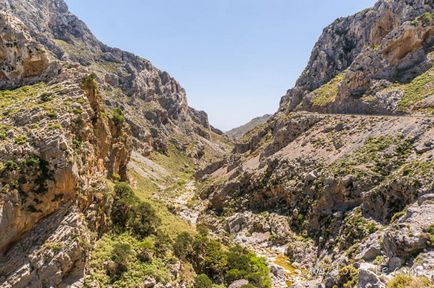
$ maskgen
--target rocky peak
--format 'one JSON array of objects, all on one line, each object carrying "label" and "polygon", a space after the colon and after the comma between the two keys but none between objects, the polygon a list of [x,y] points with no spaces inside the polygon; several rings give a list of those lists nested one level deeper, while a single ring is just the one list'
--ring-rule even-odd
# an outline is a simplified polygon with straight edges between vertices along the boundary
[{"label": "rocky peak", "polygon": [[[390,113],[395,112],[384,104],[366,104],[355,100],[365,94],[372,95],[379,91],[379,85],[383,88],[396,81],[403,83],[408,81],[428,70],[433,65],[427,56],[432,49],[433,40],[432,13],[434,9],[432,0],[402,1],[378,1],[374,7],[363,11],[352,16],[338,19],[324,30],[313,50],[308,64],[293,89],[290,89],[282,99],[279,111],[307,110],[343,112],[369,112],[389,110]],[[312,92],[337,78],[342,72],[346,88],[339,91],[332,91],[327,95],[315,96]],[[419,27],[418,19],[424,21]],[[392,43],[399,43],[400,48],[396,46]],[[377,84],[381,80],[386,80],[381,84]],[[415,71],[416,64],[420,66]],[[367,72],[363,70],[372,70]]]},{"label": "rocky peak", "polygon": [[[53,62],[70,62],[80,64],[97,75],[97,79],[100,85],[105,104],[112,109],[117,108],[121,109],[125,115],[127,121],[133,128],[134,144],[137,150],[145,155],[154,150],[166,152],[169,143],[193,134],[196,143],[209,141],[213,135],[218,138],[222,133],[209,125],[208,118],[205,112],[195,110],[189,107],[185,91],[177,81],[166,72],[156,68],[147,60],[119,49],[109,47],[97,40],[85,24],[69,11],[67,6],[63,0],[40,0],[22,1],[0,0],[0,10],[21,22],[21,28],[26,38],[26,43],[30,43],[44,52],[39,58],[32,54],[33,67],[38,63],[43,66],[39,68],[47,70],[48,57]],[[7,87],[18,86],[42,80],[42,77],[30,78],[25,74],[24,81],[13,83]],[[222,146],[217,149],[211,148],[218,154],[226,148]],[[52,68],[46,77],[53,76]]]}]

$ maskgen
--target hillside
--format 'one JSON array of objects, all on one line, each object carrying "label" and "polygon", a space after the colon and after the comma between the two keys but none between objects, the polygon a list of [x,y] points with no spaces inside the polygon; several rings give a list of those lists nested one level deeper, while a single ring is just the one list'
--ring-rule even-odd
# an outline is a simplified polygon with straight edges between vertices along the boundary
[{"label": "hillside", "polygon": [[233,139],[237,140],[239,139],[247,133],[252,130],[258,126],[263,124],[267,122],[267,120],[271,118],[271,117],[272,116],[267,114],[260,117],[257,117],[253,119],[247,123],[239,127],[235,128],[232,129],[224,133],[228,136]]},{"label": "hillside", "polygon": [[273,115],[265,115],[225,134],[211,126],[206,113],[189,107],[185,90],[173,77],[153,66],[148,60],[101,43],[80,19],[71,14],[63,0],[0,0],[0,140],[0,288],[40,287],[247,288],[313,287],[317,288],[364,287],[394,288],[407,287],[429,288],[434,286],[434,74],[434,2],[430,0],[379,0],[374,7],[348,17],[338,19],[326,28],[313,49],[308,65],[296,83],[282,98],[279,110]]},{"label": "hillside", "polygon": [[433,1],[416,0],[411,2],[403,1],[378,1],[373,9],[367,9],[350,17],[338,19],[326,28],[313,49],[309,63],[294,87],[287,92],[280,102],[280,111],[292,111],[303,110],[332,113],[396,114],[430,114],[432,110],[432,66],[433,56],[432,52],[433,40]]},{"label": "hillside", "polygon": [[308,65],[292,89],[282,98],[279,110],[271,119],[244,135],[225,158],[199,171],[195,176],[205,183],[200,196],[210,202],[200,215],[199,222],[204,223],[224,240],[246,246],[267,258],[271,266],[273,287],[429,287],[433,286],[434,256],[432,230],[434,224],[433,179],[433,97],[434,5],[432,1],[378,1],[375,6],[349,17],[338,19],[324,30],[314,48]]},{"label": "hillside", "polygon": [[[193,180],[194,170],[222,156],[232,145],[230,140],[209,124],[207,115],[188,106],[185,90],[167,73],[156,68],[147,60],[121,50],[109,47],[97,40],[82,21],[70,13],[63,0],[39,0],[23,1],[1,0],[0,5],[0,22],[3,28],[0,34],[0,190],[0,254],[0,287],[117,287],[134,286],[144,282],[144,276],[167,285],[186,285],[193,282],[200,267],[191,267],[194,263],[174,254],[172,244],[179,234],[186,233],[194,240],[196,228],[181,218],[168,201]],[[143,260],[143,244],[148,247],[150,260]],[[129,255],[128,261],[116,258],[118,254]],[[207,246],[208,236],[200,239]],[[141,274],[132,277],[128,272]]]}]

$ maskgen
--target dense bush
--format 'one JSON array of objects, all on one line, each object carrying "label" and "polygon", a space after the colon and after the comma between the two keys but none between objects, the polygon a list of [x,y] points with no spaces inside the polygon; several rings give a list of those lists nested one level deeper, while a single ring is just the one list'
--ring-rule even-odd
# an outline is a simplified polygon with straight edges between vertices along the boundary
[{"label": "dense bush", "polygon": [[409,275],[403,274],[397,274],[394,278],[389,281],[387,285],[387,288],[425,288],[432,287],[433,282],[424,277],[417,277]]},{"label": "dense bush", "polygon": [[355,286],[358,282],[358,270],[354,267],[350,265],[348,266],[340,267],[338,276],[337,283],[338,284],[333,287],[339,287],[350,288]]},{"label": "dense bush", "polygon": [[108,266],[107,273],[110,277],[112,282],[119,280],[123,274],[129,269],[127,269],[131,256],[132,258],[132,250],[130,245],[126,243],[116,243],[113,249],[111,258],[112,262],[110,262]]},{"label": "dense bush", "polygon": [[[229,285],[236,280],[247,279],[255,287],[270,287],[269,270],[264,260],[258,257],[254,254],[239,246],[232,247],[229,251],[225,250],[223,246],[215,240],[209,238],[205,229],[199,229],[199,234],[193,238],[187,233],[183,233],[178,236],[174,244],[174,252],[177,257],[183,260],[188,261],[192,264],[197,274],[205,274],[216,283]],[[203,276],[199,279],[204,280]]]},{"label": "dense bush", "polygon": [[263,258],[260,258],[246,249],[239,246],[236,246],[231,248],[228,254],[228,261],[226,277],[226,282],[229,284],[236,280],[243,279],[247,279],[253,285],[257,287],[270,287],[269,270]]},{"label": "dense bush", "polygon": [[112,111],[112,118],[113,122],[117,125],[121,125],[125,120],[125,118],[123,114],[123,111],[119,108],[117,108]]},{"label": "dense bush", "polygon": [[192,237],[189,233],[185,232],[179,234],[176,239],[174,245],[173,244],[174,253],[179,259],[183,260],[187,260],[187,258],[191,256],[193,252],[192,246],[193,242],[193,238]]},{"label": "dense bush", "polygon": [[119,232],[129,231],[138,237],[143,238],[151,234],[155,233],[160,224],[160,220],[157,216],[153,207],[149,204],[141,201],[135,196],[133,191],[127,183],[120,182],[115,185],[115,191],[114,200],[111,217],[114,225]]},{"label": "dense bush", "polygon": [[165,233],[160,230],[158,230],[155,236],[155,241],[154,245],[156,253],[157,253],[160,255],[166,255],[172,248],[173,242],[171,238]]},{"label": "dense bush", "polygon": [[204,274],[201,274],[197,276],[195,280],[194,288],[211,288],[213,287],[213,283],[212,280],[210,280],[208,276]]}]

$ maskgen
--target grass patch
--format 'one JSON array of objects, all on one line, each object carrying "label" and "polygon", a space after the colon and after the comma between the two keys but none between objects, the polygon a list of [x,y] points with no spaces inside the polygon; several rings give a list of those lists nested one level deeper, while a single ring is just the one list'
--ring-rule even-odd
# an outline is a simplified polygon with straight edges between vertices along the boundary
[{"label": "grass patch", "polygon": [[422,26],[426,26],[429,25],[433,20],[434,22],[434,13],[426,12],[425,13],[417,17],[413,20],[412,19],[411,23],[413,26],[417,26],[420,24],[424,25]]},{"label": "grass patch", "polygon": [[364,145],[352,153],[346,156],[342,159],[332,164],[332,170],[335,175],[343,176],[352,174],[358,176],[375,175],[383,177],[391,173],[395,169],[399,168],[403,164],[410,154],[412,148],[411,143],[401,135],[395,136],[388,135],[386,136],[374,137],[367,140]]},{"label": "grass patch", "polygon": [[397,274],[394,278],[389,281],[386,287],[389,288],[425,288],[433,287],[434,282],[425,277],[420,276],[420,277],[413,276],[405,274]]},{"label": "grass patch", "polygon": [[188,232],[194,234],[194,229],[188,224],[169,211],[166,205],[162,202],[155,200],[154,195],[155,193],[159,193],[160,191],[151,181],[142,177],[136,173],[130,170],[130,175],[136,184],[135,193],[138,198],[142,201],[149,203],[155,210],[157,215],[161,220],[161,224],[159,228],[165,233],[174,238],[178,235],[183,232]]},{"label": "grass patch", "polygon": [[325,106],[335,101],[337,96],[340,83],[344,80],[344,72],[343,72],[339,74],[333,79],[312,92],[313,95],[312,99],[312,103],[316,106]]},{"label": "grass patch", "polygon": [[20,135],[16,136],[14,140],[15,144],[20,145],[25,145],[23,144],[27,143],[27,137],[24,135]]},{"label": "grass patch", "polygon": [[193,175],[195,171],[195,166],[191,159],[186,155],[180,151],[171,143],[168,146],[167,154],[157,153],[159,152],[153,152],[149,158],[156,163],[164,168],[172,174],[169,180],[174,184],[181,179],[188,180],[193,179]]},{"label": "grass patch", "polygon": [[401,87],[404,91],[404,95],[398,104],[399,109],[405,111],[407,110],[420,101],[434,94],[434,68],[431,69],[413,79],[410,83],[402,85]]},{"label": "grass patch", "polygon": [[[25,86],[12,90],[4,90],[0,91],[0,110],[4,110],[15,104],[20,103],[28,99],[37,97],[46,89],[47,85],[41,82],[30,86]],[[25,104],[24,108],[25,107],[29,104]]]},{"label": "grass patch", "polygon": [[92,270],[89,277],[85,282],[85,287],[90,287],[91,281],[96,281],[104,287],[111,286],[115,288],[119,287],[138,287],[146,276],[154,277],[159,282],[165,284],[170,281],[170,272],[168,266],[171,258],[167,258],[167,262],[160,258],[156,257],[155,238],[151,237],[141,240],[139,240],[129,234],[125,233],[119,235],[111,234],[107,234],[97,241],[95,247],[90,256],[90,266]]}]

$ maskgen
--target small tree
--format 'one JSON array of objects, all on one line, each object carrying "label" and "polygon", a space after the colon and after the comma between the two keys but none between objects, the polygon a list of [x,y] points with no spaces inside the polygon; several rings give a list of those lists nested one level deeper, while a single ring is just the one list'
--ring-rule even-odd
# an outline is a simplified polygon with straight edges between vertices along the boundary
[{"label": "small tree", "polygon": [[213,283],[209,278],[208,276],[204,274],[201,274],[197,276],[195,280],[194,288],[211,288],[213,287]]},{"label": "small tree", "polygon": [[189,233],[185,232],[179,234],[176,239],[174,245],[173,244],[174,253],[179,259],[184,260],[185,260],[191,255],[192,251],[193,239]]}]

